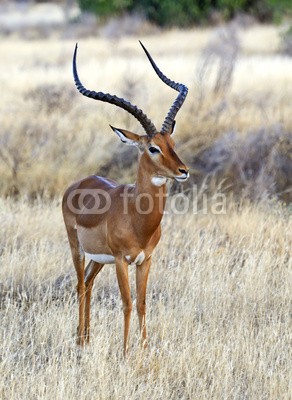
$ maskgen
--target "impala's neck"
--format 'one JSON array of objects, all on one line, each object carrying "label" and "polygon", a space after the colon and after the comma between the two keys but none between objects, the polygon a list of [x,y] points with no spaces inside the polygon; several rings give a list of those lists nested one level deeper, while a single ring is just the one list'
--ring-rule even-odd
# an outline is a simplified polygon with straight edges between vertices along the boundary
[{"label": "impala's neck", "polygon": [[166,200],[166,179],[157,179],[155,172],[155,168],[151,161],[149,163],[148,155],[144,153],[139,158],[137,177],[135,195],[135,199],[137,218],[137,223],[139,223],[139,229],[143,230],[145,235],[152,235],[160,223],[163,216]]}]

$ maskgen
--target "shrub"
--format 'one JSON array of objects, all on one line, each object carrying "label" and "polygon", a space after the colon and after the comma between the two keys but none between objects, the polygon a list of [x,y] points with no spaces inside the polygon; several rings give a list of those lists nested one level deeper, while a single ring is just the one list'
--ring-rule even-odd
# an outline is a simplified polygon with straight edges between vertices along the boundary
[{"label": "shrub", "polygon": [[292,171],[291,156],[292,146],[291,133],[283,131],[281,127],[276,126],[269,131],[262,129],[251,132],[244,137],[236,132],[230,132],[220,138],[216,141],[207,149],[193,159],[192,164],[193,168],[201,171],[204,179],[208,176],[207,180],[210,186],[215,186],[221,182],[225,188],[233,191],[233,193],[254,200],[262,200],[263,198],[276,196],[289,204],[292,200]]},{"label": "shrub", "polygon": [[78,0],[81,10],[92,12],[102,17],[121,14],[125,12],[139,12],[145,15],[150,21],[162,26],[174,26],[185,27],[190,26],[196,23],[202,23],[207,22],[213,11],[217,11],[222,14],[223,18],[228,20],[238,13],[242,12],[251,14],[261,21],[266,22],[274,19],[278,20],[287,10],[291,10],[291,4],[289,0],[257,0],[253,1],[247,0],[208,0],[204,1],[198,0],[183,0],[179,1],[173,0],[84,0]]},{"label": "shrub", "polygon": [[92,12],[102,17],[112,15],[119,14],[127,9],[132,6],[134,0],[78,0],[79,5],[81,10],[86,11]]},{"label": "shrub", "polygon": [[144,12],[150,21],[154,22],[161,26],[177,26],[184,27],[192,25],[195,22],[204,21],[209,13],[211,2],[210,0],[204,2],[188,0],[175,1],[171,0],[165,0],[161,1],[157,0],[137,0],[135,7],[139,11]]}]

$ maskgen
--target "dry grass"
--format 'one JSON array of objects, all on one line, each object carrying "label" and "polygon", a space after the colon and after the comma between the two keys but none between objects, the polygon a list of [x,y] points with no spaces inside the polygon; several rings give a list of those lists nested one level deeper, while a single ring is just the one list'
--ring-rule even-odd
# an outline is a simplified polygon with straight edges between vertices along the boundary
[{"label": "dry grass", "polygon": [[[108,265],[97,279],[93,296],[91,345],[80,353],[75,344],[77,317],[77,305],[75,297],[75,278],[58,203],[36,203],[33,207],[25,202],[1,201],[2,230],[1,235],[1,338],[0,391],[2,399],[75,399],[79,398],[118,399],[124,398],[135,399],[147,398],[158,399],[290,399],[292,387],[291,320],[289,316],[291,301],[291,216],[277,203],[272,208],[262,205],[254,206],[246,205],[239,209],[229,202],[226,215],[192,215],[166,216],[163,225],[164,236],[155,254],[148,289],[148,321],[150,336],[150,347],[143,354],[139,348],[137,316],[133,312],[130,355],[127,361],[122,360],[122,310],[114,268]],[[132,267],[130,276],[133,285],[134,271]]]},{"label": "dry grass", "polygon": [[[114,268],[108,265],[97,279],[93,296],[91,345],[82,352],[76,346],[77,306],[75,290],[75,276],[60,210],[60,194],[71,181],[99,170],[125,181],[134,177],[135,155],[121,149],[120,143],[108,127],[109,123],[143,133],[135,120],[111,106],[94,102],[76,94],[72,85],[71,64],[74,42],[54,39],[28,42],[16,37],[1,39],[0,54],[0,77],[2,105],[0,112],[0,196],[0,319],[0,396],[3,400],[26,399],[252,399],[291,399],[292,388],[291,319],[291,209],[285,207],[274,198],[254,204],[228,200],[225,215],[215,215],[204,210],[195,215],[166,215],[163,222],[163,237],[155,254],[148,289],[148,321],[150,344],[146,352],[140,351],[137,319],[134,311],[132,321],[129,359],[124,361],[122,355],[123,313]],[[230,155],[231,162],[224,167],[233,180],[240,179],[234,172],[238,166],[250,166],[249,152],[256,159],[257,148],[264,149],[269,169],[259,165],[260,176],[250,177],[247,184],[264,194],[267,182],[272,188],[279,176],[277,167],[291,168],[291,114],[292,92],[291,59],[278,54],[280,27],[256,27],[238,32],[241,49],[230,80],[215,94],[216,60],[205,80],[198,79],[198,65],[212,33],[211,29],[184,32],[172,31],[142,39],[164,71],[174,79],[185,82],[190,89],[188,98],[178,117],[177,141],[181,157],[195,168],[208,153],[215,164],[224,153]],[[157,81],[135,38],[124,38],[119,40],[87,39],[80,42],[78,62],[81,80],[90,88],[112,92],[127,97],[145,110],[159,126],[176,94]],[[133,285],[134,271],[131,267],[131,280]]]}]

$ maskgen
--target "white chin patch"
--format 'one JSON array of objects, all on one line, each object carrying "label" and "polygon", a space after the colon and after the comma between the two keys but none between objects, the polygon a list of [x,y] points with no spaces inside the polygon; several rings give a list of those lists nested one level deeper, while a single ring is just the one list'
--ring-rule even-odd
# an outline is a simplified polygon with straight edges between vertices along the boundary
[{"label": "white chin patch", "polygon": [[105,254],[95,254],[85,253],[86,257],[87,257],[92,260],[98,263],[103,264],[113,264],[115,263],[115,259],[114,256]]},{"label": "white chin patch", "polygon": [[179,176],[175,177],[175,180],[178,182],[185,182],[189,177],[189,173],[187,173],[187,174],[183,176]]},{"label": "white chin patch", "polygon": [[155,176],[151,178],[151,180],[152,184],[158,187],[159,187],[165,184],[167,180],[167,178],[163,177]]}]

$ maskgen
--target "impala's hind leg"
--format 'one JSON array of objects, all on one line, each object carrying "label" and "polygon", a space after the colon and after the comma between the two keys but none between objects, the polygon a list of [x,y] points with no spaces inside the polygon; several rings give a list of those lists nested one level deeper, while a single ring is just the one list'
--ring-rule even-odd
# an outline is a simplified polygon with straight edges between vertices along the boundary
[{"label": "impala's hind leg", "polygon": [[84,251],[82,249],[78,240],[77,233],[76,229],[66,224],[67,232],[73,261],[77,276],[77,289],[79,308],[79,324],[77,330],[77,344],[83,346],[84,344],[84,321],[85,299],[85,283],[84,279],[85,259]]},{"label": "impala's hind leg", "polygon": [[79,322],[77,330],[77,344],[83,346],[84,344],[84,322],[85,300],[85,287],[84,276],[85,258],[84,254],[74,250],[74,255],[72,251],[73,260],[77,276],[77,291],[79,307]]},{"label": "impala's hind leg", "polygon": [[90,305],[92,289],[94,282],[95,278],[99,272],[100,272],[103,267],[103,265],[91,260],[88,264],[85,270],[85,328],[84,333],[86,342],[89,343],[90,339]]},{"label": "impala's hind leg", "polygon": [[76,255],[76,260],[73,259],[77,275],[77,281],[78,279],[77,288],[79,307],[79,324],[77,330],[77,344],[83,346],[84,344],[84,326],[85,298],[85,290],[84,273],[85,259],[84,255],[83,255],[82,259],[77,260],[78,255]]}]

